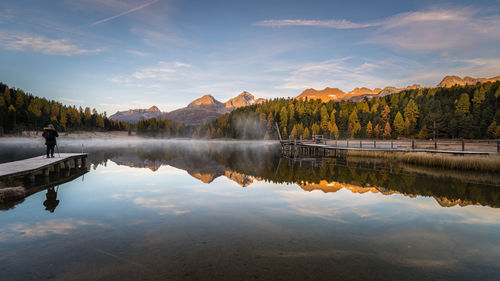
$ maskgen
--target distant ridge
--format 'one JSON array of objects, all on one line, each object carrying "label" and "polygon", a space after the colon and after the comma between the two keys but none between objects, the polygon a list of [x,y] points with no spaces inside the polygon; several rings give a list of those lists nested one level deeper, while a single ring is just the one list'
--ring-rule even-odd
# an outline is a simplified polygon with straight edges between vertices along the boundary
[{"label": "distant ridge", "polygon": [[[347,93],[337,88],[330,88],[328,87],[322,90],[317,90],[312,88],[304,90],[301,94],[296,97],[298,99],[320,99],[325,102],[332,100],[334,101],[345,100],[360,101],[366,98],[370,99],[374,97],[382,97],[405,90],[416,89],[422,89],[422,85],[414,84],[415,85],[410,85],[404,88],[399,88],[388,86],[382,89],[376,88],[372,90],[365,87],[356,88]],[[494,82],[500,80],[500,76],[489,78],[473,78],[468,76],[461,78],[458,76],[445,76],[441,82],[435,87],[451,87],[455,85],[461,86],[470,85],[474,85],[478,83]]]},{"label": "distant ridge", "polygon": [[462,86],[470,85],[474,85],[478,83],[482,83],[499,81],[500,80],[500,76],[498,76],[490,78],[474,78],[467,76],[463,78],[463,79],[458,76],[447,76],[443,78],[443,80],[439,83],[438,87],[451,87],[455,85]]},{"label": "distant ridge", "polygon": [[[249,92],[243,91],[235,97],[230,99],[224,103],[219,101],[209,94],[203,96],[189,103],[187,107],[182,108],[169,112],[161,112],[155,105],[147,109],[133,109],[125,111],[119,111],[109,117],[112,120],[121,121],[131,123],[136,123],[143,119],[157,118],[168,119],[183,123],[187,125],[197,125],[211,121],[238,108],[264,102],[266,100],[261,98],[257,99]],[[366,98],[382,97],[406,90],[415,89],[423,89],[422,85],[414,84],[403,88],[398,88],[391,86],[380,88],[371,89],[366,87],[358,87],[346,93],[339,89],[327,87],[321,90],[317,90],[312,88],[307,89],[297,96],[296,99],[320,99],[324,102],[332,101],[349,100],[358,102]],[[494,82],[500,80],[500,76],[489,78],[473,78],[468,76],[461,78],[458,76],[445,76],[442,80],[436,87],[451,87],[455,85],[463,86],[468,85],[474,85],[478,83]]]},{"label": "distant ridge", "polygon": [[155,105],[148,109],[133,109],[125,111],[119,111],[109,117],[112,120],[121,121],[131,123],[136,123],[143,119],[149,119],[153,118],[162,119],[168,119],[186,124],[187,125],[197,125],[214,120],[226,113],[228,113],[237,108],[264,102],[265,100],[261,98],[257,100],[251,93],[244,91],[241,93],[224,103],[220,102],[211,95],[207,94],[189,103],[187,107],[182,108],[169,112],[161,112]]}]

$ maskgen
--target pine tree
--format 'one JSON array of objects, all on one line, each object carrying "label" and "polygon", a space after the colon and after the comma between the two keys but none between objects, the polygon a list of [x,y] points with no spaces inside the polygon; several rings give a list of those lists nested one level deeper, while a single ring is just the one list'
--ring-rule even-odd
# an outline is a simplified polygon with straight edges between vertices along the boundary
[{"label": "pine tree", "polygon": [[60,111],[60,115],[59,124],[65,129],[66,129],[67,119],[66,110],[63,108],[62,107]]},{"label": "pine tree", "polygon": [[385,105],[383,111],[381,113],[381,119],[383,123],[387,123],[389,121],[390,115],[389,117],[390,111],[391,111],[389,106],[387,105]]},{"label": "pine tree", "polygon": [[303,139],[309,139],[311,137],[310,132],[308,128],[305,128],[303,134]]},{"label": "pine tree", "polygon": [[339,130],[336,124],[334,123],[333,123],[331,131],[335,139],[338,139],[339,137]]},{"label": "pine tree", "polygon": [[284,139],[288,139],[287,127],[285,127],[283,128],[282,137]]},{"label": "pine tree", "polygon": [[396,116],[393,123],[394,124],[394,128],[398,136],[403,136],[405,129],[405,123],[402,116],[400,112],[399,111],[396,115]]},{"label": "pine tree", "polygon": [[373,130],[371,121],[368,121],[367,125],[366,126],[366,134],[365,132],[366,138],[371,138],[372,136]]},{"label": "pine tree", "polygon": [[374,133],[376,138],[379,138],[381,133],[381,128],[379,124],[377,124],[374,129]]},{"label": "pine tree", "polygon": [[281,111],[280,112],[280,127],[282,128],[283,132],[284,136],[285,134],[285,128],[287,128],[288,124],[288,112],[286,108],[287,107],[282,107]]},{"label": "pine tree", "polygon": [[15,104],[17,110],[23,109],[22,108],[24,104],[24,95],[25,95],[21,90],[17,90],[15,94],[15,99],[16,97]]},{"label": "pine tree", "polygon": [[417,136],[417,138],[421,139],[425,139],[428,138],[427,127],[425,124],[419,132]]},{"label": "pine tree", "polygon": [[320,113],[321,111],[321,118],[320,127],[323,133],[325,133],[329,131],[329,123],[330,119],[326,108],[324,105],[321,108]]},{"label": "pine tree", "polygon": [[311,128],[312,130],[312,134],[314,135],[318,135],[320,130],[320,126],[316,123],[314,123]]},{"label": "pine tree", "polygon": [[4,94],[3,92],[4,98],[4,99],[7,105],[10,105],[11,103],[11,97],[9,88],[6,86],[5,85]]},{"label": "pine tree", "polygon": [[488,126],[487,131],[487,136],[491,138],[495,138],[496,133],[497,125],[496,121],[494,121]]},{"label": "pine tree", "polygon": [[466,93],[462,93],[464,94],[461,94],[460,98],[457,104],[456,109],[457,111],[466,114],[470,112],[470,106],[469,95]]},{"label": "pine tree", "polygon": [[391,127],[388,121],[387,121],[385,125],[384,131],[383,133],[383,137],[386,138],[390,138],[391,136]]},{"label": "pine tree", "polygon": [[404,115],[405,119],[409,121],[409,130],[412,132],[417,122],[417,120],[419,116],[419,110],[417,105],[413,99],[411,99],[408,103],[404,111]]},{"label": "pine tree", "polygon": [[297,125],[294,125],[292,130],[290,134],[290,138],[291,137],[296,139],[298,136],[297,129]]},{"label": "pine tree", "polygon": [[354,109],[349,116],[348,123],[348,134],[351,138],[355,136],[361,129],[361,125],[360,125],[356,109]]}]

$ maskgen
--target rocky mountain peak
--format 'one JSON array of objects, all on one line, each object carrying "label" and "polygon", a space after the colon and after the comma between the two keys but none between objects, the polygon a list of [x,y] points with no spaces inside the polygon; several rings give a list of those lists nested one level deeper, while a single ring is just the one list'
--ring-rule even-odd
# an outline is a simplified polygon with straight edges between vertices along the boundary
[{"label": "rocky mountain peak", "polygon": [[438,84],[438,87],[451,87],[455,85],[463,86],[470,85],[476,85],[474,84],[479,83],[494,82],[500,80],[500,76],[498,76],[490,78],[475,78],[467,76],[463,78],[463,79],[458,76],[445,76],[442,81]]},{"label": "rocky mountain peak", "polygon": [[160,112],[159,108],[154,105],[148,109],[147,110],[147,111],[154,112]]},{"label": "rocky mountain peak", "polygon": [[199,106],[216,106],[221,104],[222,103],[218,101],[211,95],[207,94],[191,102],[188,106],[188,107]]},{"label": "rocky mountain peak", "polygon": [[255,99],[253,95],[248,92],[244,91],[237,96],[236,97],[229,100],[225,103],[225,107],[228,108],[233,109],[245,106],[251,105],[255,103]]}]

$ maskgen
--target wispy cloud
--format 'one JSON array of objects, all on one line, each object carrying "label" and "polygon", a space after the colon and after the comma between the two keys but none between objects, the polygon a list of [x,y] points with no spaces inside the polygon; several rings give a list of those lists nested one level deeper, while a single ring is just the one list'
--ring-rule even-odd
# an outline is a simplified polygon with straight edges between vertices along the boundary
[{"label": "wispy cloud", "polygon": [[349,91],[356,87],[382,88],[386,86],[405,87],[416,83],[425,86],[436,86],[445,75],[452,75],[482,77],[491,77],[500,73],[500,59],[455,59],[441,58],[429,63],[422,63],[415,60],[399,57],[388,57],[377,60],[358,57],[345,57],[301,64],[289,64],[273,71],[286,72],[285,76],[277,79],[276,90],[287,89],[297,92],[309,88],[322,89],[326,87],[337,87],[344,91]]},{"label": "wispy cloud", "polygon": [[380,25],[376,23],[355,23],[344,19],[334,20],[310,20],[288,19],[283,20],[267,20],[254,23],[255,26],[281,27],[284,26],[303,26],[322,27],[340,29],[350,29],[363,28],[375,26]]},{"label": "wispy cloud", "polygon": [[[190,67],[191,65],[184,63],[178,61],[170,63],[161,61],[155,66],[148,67],[142,68],[134,72],[128,77],[118,76],[112,76],[109,80],[116,83],[127,83],[131,85],[136,82],[141,80],[145,80],[161,82],[174,80],[179,77],[173,74],[177,74],[181,69]],[[153,87],[155,84],[150,83],[148,87]]]},{"label": "wispy cloud", "polygon": [[84,102],[85,101],[77,99],[73,99],[62,97],[59,98],[59,99],[66,102],[80,104]]},{"label": "wispy cloud", "polygon": [[153,0],[155,1],[148,2],[128,10],[112,16],[105,18],[101,20],[96,21],[91,24],[93,26],[101,24],[112,20],[125,15],[138,11],[147,7],[159,1],[157,0]]},{"label": "wispy cloud", "polygon": [[300,64],[289,67],[289,73],[287,77],[283,79],[281,84],[276,87],[278,88],[289,89],[297,91],[312,87],[317,89],[321,89],[327,87],[337,87],[345,91],[349,91],[361,84],[367,87],[379,87],[385,83],[384,79],[377,77],[376,73],[385,67],[378,62],[368,60],[354,57],[344,57],[346,58],[333,59],[312,63]]},{"label": "wispy cloud", "polygon": [[28,34],[20,35],[0,32],[0,44],[3,45],[5,49],[16,51],[32,50],[33,51],[49,55],[68,56],[102,52],[102,49],[88,49],[82,48],[72,43],[66,39],[50,39],[42,35],[32,35]]},{"label": "wispy cloud", "polygon": [[158,31],[153,29],[139,28],[135,27],[131,28],[130,32],[138,37],[142,38],[143,42],[148,45],[154,47],[163,49],[170,46],[170,47],[174,46],[176,47],[188,45],[190,41],[177,34],[175,30],[164,30]]},{"label": "wispy cloud", "polygon": [[383,19],[364,23],[358,23],[343,19],[321,20],[300,20],[296,19],[276,20],[267,20],[253,23],[257,26],[268,26],[272,27],[295,26],[322,27],[336,29],[358,29],[372,27],[376,30],[370,34],[364,43],[374,43],[418,51],[429,51],[453,49],[462,47],[483,45],[487,42],[500,41],[500,19],[500,15],[483,15],[479,9],[467,8],[434,8],[427,10],[402,13]]},{"label": "wispy cloud", "polygon": [[18,223],[9,225],[0,231],[0,241],[5,241],[15,239],[23,239],[36,238],[48,236],[53,235],[67,235],[76,230],[82,227],[90,225],[101,225],[98,223],[72,219],[64,219],[62,220],[50,220],[42,222],[32,223]]}]

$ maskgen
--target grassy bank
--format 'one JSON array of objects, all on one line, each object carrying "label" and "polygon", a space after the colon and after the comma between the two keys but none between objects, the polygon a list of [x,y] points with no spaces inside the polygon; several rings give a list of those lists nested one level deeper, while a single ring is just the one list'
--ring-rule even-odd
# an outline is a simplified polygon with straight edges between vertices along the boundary
[{"label": "grassy bank", "polygon": [[360,157],[381,158],[392,161],[424,166],[429,167],[436,167],[457,170],[481,171],[490,172],[500,172],[500,156],[468,156],[435,154],[419,152],[411,153],[394,153],[370,151],[347,151],[348,156]]}]

